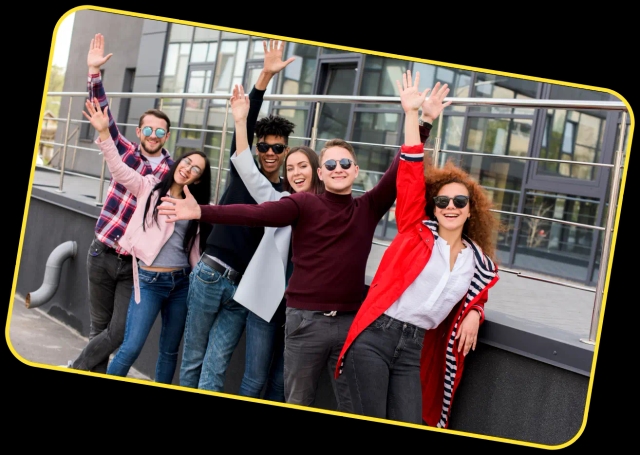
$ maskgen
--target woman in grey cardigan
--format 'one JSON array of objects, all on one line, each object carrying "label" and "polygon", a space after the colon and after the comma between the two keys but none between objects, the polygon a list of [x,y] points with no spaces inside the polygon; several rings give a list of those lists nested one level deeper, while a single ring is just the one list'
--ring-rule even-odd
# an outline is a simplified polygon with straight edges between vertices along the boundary
[{"label": "woman in grey cardigan", "polygon": [[[251,310],[247,318],[245,369],[239,391],[239,395],[259,398],[263,387],[267,383],[264,398],[273,401],[284,402],[284,390],[283,369],[285,305],[284,294],[292,269],[290,244],[291,236],[291,226],[278,228],[266,227],[262,241],[251,260],[235,293],[234,300]],[[286,174],[283,193],[276,191],[268,180],[258,169],[251,153],[247,136],[246,120],[249,109],[249,101],[241,85],[235,85],[231,99],[231,107],[235,122],[237,152],[230,159],[251,195],[259,203],[276,200],[295,192],[312,192],[317,194],[324,191],[324,185],[318,176],[319,159],[315,151],[307,146],[294,147],[289,150],[283,164]]]}]

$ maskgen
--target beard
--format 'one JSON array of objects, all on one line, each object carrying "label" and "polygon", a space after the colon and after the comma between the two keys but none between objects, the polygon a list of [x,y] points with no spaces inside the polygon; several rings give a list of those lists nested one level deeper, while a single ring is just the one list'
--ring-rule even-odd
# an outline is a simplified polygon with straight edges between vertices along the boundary
[{"label": "beard", "polygon": [[155,145],[147,143],[147,141],[145,140],[141,142],[140,147],[147,153],[152,155],[157,154],[162,151],[163,144],[159,142]]}]

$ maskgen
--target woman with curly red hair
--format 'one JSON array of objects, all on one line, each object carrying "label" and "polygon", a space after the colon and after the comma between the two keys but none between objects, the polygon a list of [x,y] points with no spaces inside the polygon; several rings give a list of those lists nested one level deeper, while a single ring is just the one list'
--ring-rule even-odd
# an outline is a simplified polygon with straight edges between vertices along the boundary
[{"label": "woman with curly red hair", "polygon": [[461,379],[465,356],[476,347],[478,329],[484,318],[484,306],[490,289],[498,280],[497,267],[493,259],[494,251],[493,235],[499,223],[490,210],[491,202],[480,185],[461,169],[449,162],[440,169],[424,165],[424,144],[420,143],[418,109],[406,110],[405,143],[397,177],[397,200],[396,217],[398,233],[384,254],[366,297],[351,326],[336,368],[335,377],[345,372],[351,393],[355,413],[367,416],[447,428],[453,396]]}]

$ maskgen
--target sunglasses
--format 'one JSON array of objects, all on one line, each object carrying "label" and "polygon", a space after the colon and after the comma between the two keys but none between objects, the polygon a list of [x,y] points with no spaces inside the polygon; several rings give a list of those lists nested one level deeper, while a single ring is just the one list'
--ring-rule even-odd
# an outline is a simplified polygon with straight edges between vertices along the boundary
[{"label": "sunglasses", "polygon": [[[142,134],[147,137],[151,136],[151,135],[154,131],[153,127],[147,126],[146,126],[141,129]],[[166,130],[162,128],[157,128],[156,127],[155,132],[157,138],[163,138],[166,134]]]},{"label": "sunglasses", "polygon": [[192,166],[192,161],[187,157],[182,160],[190,169],[190,173],[195,176],[196,176],[200,175],[202,171],[201,170],[200,168],[196,166]]},{"label": "sunglasses", "polygon": [[466,207],[469,201],[469,197],[462,195],[458,195],[454,197],[442,196],[436,196],[433,198],[435,204],[438,208],[443,209],[447,208],[450,200],[453,200],[454,206],[459,209]]},{"label": "sunglasses", "polygon": [[273,144],[269,144],[265,142],[258,142],[256,145],[257,150],[262,153],[264,153],[268,152],[270,148],[272,149],[275,154],[281,154],[286,150],[287,146],[284,144],[279,143]]},{"label": "sunglasses", "polygon": [[324,162],[323,165],[327,170],[332,171],[336,169],[337,165],[339,163],[342,169],[346,170],[350,168],[352,164],[355,164],[355,162],[351,160],[346,158],[341,158],[338,163],[336,160],[332,159],[330,159]]}]

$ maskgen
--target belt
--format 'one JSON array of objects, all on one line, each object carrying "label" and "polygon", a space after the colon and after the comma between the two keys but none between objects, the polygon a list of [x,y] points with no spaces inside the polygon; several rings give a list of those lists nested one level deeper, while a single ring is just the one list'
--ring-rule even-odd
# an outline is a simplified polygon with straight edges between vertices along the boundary
[{"label": "belt", "polygon": [[230,268],[224,266],[218,262],[212,259],[206,254],[202,254],[200,260],[205,264],[222,274],[222,276],[228,279],[232,284],[237,285],[240,281],[242,274]]},{"label": "belt", "polygon": [[104,251],[110,254],[115,255],[120,259],[127,260],[131,260],[131,257],[133,257],[129,254],[125,254],[119,253],[114,249],[110,247],[107,246]]}]

